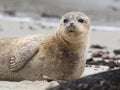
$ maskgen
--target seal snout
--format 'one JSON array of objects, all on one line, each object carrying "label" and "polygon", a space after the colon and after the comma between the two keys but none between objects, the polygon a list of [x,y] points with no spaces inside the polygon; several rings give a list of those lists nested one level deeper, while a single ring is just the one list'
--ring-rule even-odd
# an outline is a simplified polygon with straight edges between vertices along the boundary
[{"label": "seal snout", "polygon": [[74,22],[70,22],[67,27],[66,27],[69,32],[75,32],[76,31],[76,27]]}]

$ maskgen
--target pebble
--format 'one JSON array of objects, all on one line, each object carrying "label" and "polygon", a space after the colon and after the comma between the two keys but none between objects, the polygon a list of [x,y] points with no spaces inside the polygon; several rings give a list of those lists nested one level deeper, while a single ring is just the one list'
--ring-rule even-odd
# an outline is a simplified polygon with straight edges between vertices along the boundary
[{"label": "pebble", "polygon": [[116,50],[113,51],[115,55],[120,55],[120,49]]},{"label": "pebble", "polygon": [[98,51],[96,52],[95,52],[90,56],[95,57],[101,57],[105,54],[108,54],[110,52],[106,51],[108,52]]},{"label": "pebble", "polygon": [[105,49],[106,47],[105,46],[97,45],[91,45],[90,48],[99,49]]},{"label": "pebble", "polygon": [[120,59],[120,57],[115,55],[108,54],[104,54],[103,57],[103,59],[109,59],[116,60]]}]

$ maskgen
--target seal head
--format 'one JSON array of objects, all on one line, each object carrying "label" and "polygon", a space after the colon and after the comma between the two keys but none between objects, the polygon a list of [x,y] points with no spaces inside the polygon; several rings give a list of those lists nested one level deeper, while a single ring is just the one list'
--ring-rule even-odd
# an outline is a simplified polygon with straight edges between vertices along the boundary
[{"label": "seal head", "polygon": [[61,20],[60,23],[58,30],[60,30],[60,32],[63,32],[59,34],[61,35],[59,36],[64,37],[65,40],[69,42],[76,43],[74,42],[78,42],[80,37],[86,35],[88,32],[89,34],[90,28],[90,24],[89,19],[86,14],[79,12],[77,12],[73,11],[75,12],[70,12],[64,15]]}]

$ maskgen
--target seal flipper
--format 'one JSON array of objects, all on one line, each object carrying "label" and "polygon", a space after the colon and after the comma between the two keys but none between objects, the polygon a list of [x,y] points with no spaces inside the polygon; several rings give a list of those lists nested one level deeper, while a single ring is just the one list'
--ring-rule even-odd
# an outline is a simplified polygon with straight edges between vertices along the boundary
[{"label": "seal flipper", "polygon": [[30,61],[33,56],[37,54],[35,53],[37,53],[39,49],[38,48],[38,42],[36,41],[32,42],[29,43],[18,51],[13,57],[11,57],[9,65],[11,65],[9,67],[11,71],[16,71],[20,69],[29,61]]}]

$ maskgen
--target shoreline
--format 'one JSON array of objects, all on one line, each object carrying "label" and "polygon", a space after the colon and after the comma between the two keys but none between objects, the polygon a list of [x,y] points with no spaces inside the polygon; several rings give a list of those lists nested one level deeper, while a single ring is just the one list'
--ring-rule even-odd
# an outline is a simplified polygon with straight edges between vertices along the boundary
[{"label": "shoreline", "polygon": [[[20,17],[13,17],[0,15],[0,38],[9,37],[16,37],[30,35],[41,33],[41,34],[45,34],[53,32],[56,30],[57,26],[59,23],[59,19],[55,18],[41,18],[43,17],[36,19],[35,19],[31,17],[24,17],[26,18]],[[104,26],[94,26],[94,25],[91,27],[92,31],[91,29],[90,41],[90,45],[94,44],[98,44],[101,45],[106,46],[113,49],[115,48],[119,48],[120,44],[120,27]]]},{"label": "shoreline", "polygon": [[[59,22],[60,19],[58,18],[41,17],[37,18],[33,17],[19,17],[13,16],[15,17],[11,16],[0,14],[0,20],[10,21],[21,22],[28,22],[32,23],[32,22],[40,24],[47,27],[51,27],[56,28],[58,26]],[[120,31],[120,27],[118,26],[114,26],[114,23],[113,26],[108,25],[110,26],[106,25],[93,25],[91,26],[91,30],[93,30],[100,31],[98,30],[103,31]]]}]

